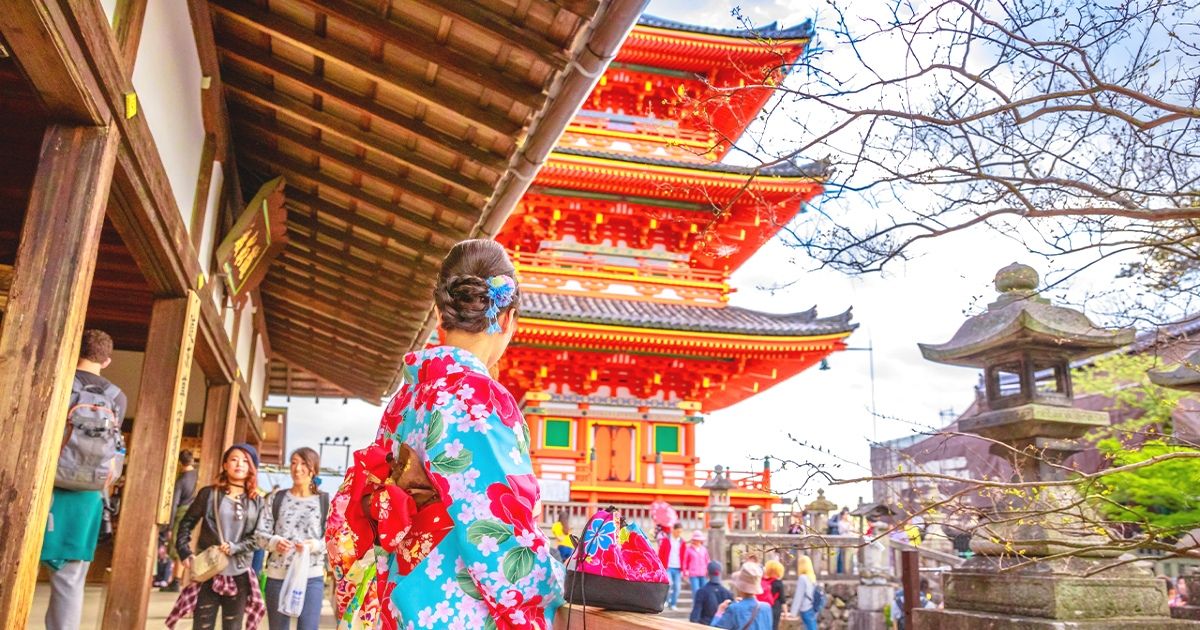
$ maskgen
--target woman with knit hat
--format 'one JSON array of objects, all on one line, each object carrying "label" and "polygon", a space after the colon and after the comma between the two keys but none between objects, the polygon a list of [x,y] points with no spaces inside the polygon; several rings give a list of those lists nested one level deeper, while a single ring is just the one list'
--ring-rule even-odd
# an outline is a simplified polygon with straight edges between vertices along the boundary
[{"label": "woman with knit hat", "polygon": [[731,603],[727,600],[720,605],[712,621],[711,626],[733,630],[772,630],[772,614],[770,606],[755,597],[763,592],[761,582],[763,575],[763,568],[755,562],[745,562],[739,570],[730,576],[735,596],[739,598],[737,602]]},{"label": "woman with knit hat", "polygon": [[220,573],[202,582],[194,582],[182,591],[165,624],[171,629],[182,618],[192,614],[194,630],[208,630],[216,628],[218,612],[223,630],[243,629],[254,630],[265,614],[265,609],[251,563],[253,553],[256,548],[255,532],[262,505],[257,485],[258,452],[252,445],[242,443],[231,446],[223,455],[221,469],[214,484],[201,489],[180,522],[176,540],[176,549],[185,568],[191,569],[193,557],[191,542],[192,530],[197,523],[201,524],[197,547],[200,551],[216,546],[229,559],[228,564]]}]

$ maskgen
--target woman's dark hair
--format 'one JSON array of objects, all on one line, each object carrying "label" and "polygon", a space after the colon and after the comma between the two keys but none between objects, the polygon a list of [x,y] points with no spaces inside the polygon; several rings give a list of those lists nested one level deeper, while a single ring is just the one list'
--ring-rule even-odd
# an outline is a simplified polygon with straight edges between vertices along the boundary
[{"label": "woman's dark hair", "polygon": [[310,489],[314,494],[318,493],[316,478],[320,470],[319,456],[316,451],[308,447],[301,447],[292,452],[292,457],[299,456],[312,473],[313,478],[310,482]]},{"label": "woman's dark hair", "polygon": [[[443,261],[434,295],[443,329],[479,333],[485,331],[490,323],[486,313],[491,303],[488,291],[487,278],[499,275],[507,275],[515,280],[515,269],[504,248],[493,240],[475,239],[460,242],[452,248]],[[500,314],[518,308],[520,294],[518,288],[510,305],[500,309]]]}]

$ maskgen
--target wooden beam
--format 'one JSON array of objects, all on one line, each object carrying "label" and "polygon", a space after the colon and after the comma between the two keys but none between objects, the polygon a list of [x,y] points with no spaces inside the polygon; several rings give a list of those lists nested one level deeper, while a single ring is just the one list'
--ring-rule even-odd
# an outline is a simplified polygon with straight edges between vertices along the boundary
[{"label": "wooden beam", "polygon": [[[454,50],[419,31],[388,20],[371,10],[360,6],[348,0],[297,0],[318,13],[333,17],[346,23],[350,27],[373,35],[386,43],[448,71],[457,76],[473,82],[535,110],[542,106],[544,99],[543,86],[533,86],[518,77],[503,74],[490,64],[484,63],[468,54]],[[248,16],[248,3],[235,2],[231,0],[211,0],[214,4],[235,14]]]},{"label": "wooden beam", "polygon": [[124,493],[139,500],[125,503],[115,536],[112,575],[123,577],[111,581],[104,609],[103,626],[109,628],[141,628],[146,626],[150,589],[149,580],[130,578],[153,573],[154,553],[160,521],[159,500],[169,488],[164,480],[171,472],[167,464],[178,455],[170,452],[174,419],[180,417],[186,407],[186,376],[191,370],[192,349],[198,325],[199,297],[191,292],[188,297],[157,300],[154,304],[140,382],[138,403],[132,432]]},{"label": "wooden beam", "polygon": [[[208,219],[208,205],[217,149],[216,134],[211,132],[206,134],[202,147],[199,169],[191,217],[189,233],[194,250],[199,252],[205,225]],[[199,261],[202,270],[210,269],[210,261]]]},{"label": "wooden beam", "polygon": [[487,5],[468,2],[441,2],[437,0],[413,0],[416,4],[420,4],[431,10],[474,25],[504,40],[507,44],[541,60],[557,70],[561,70],[569,64],[570,59],[565,46],[553,42],[546,38],[546,33],[513,21],[489,9]]},{"label": "wooden beam", "polygon": [[[212,20],[207,0],[187,0],[202,75],[207,81],[207,87],[201,86],[202,112],[205,130],[214,136],[216,144],[215,158],[229,166],[229,170],[233,170],[232,156],[228,149],[230,145],[229,113],[226,108],[219,64],[220,62],[213,33]],[[225,180],[231,179],[227,173]]]},{"label": "wooden beam", "polygon": [[478,99],[452,85],[433,85],[422,76],[405,74],[394,65],[382,62],[367,53],[342,43],[323,37],[300,25],[252,6],[239,6],[239,13],[230,12],[215,4],[215,9],[231,19],[249,26],[271,38],[295,47],[322,60],[343,66],[378,83],[393,86],[433,108],[506,136],[513,136],[523,128],[522,124],[495,110],[479,104]]},{"label": "wooden beam", "polygon": [[[379,197],[366,190],[340,180],[296,158],[277,152],[268,156],[257,147],[243,151],[244,161],[257,163],[265,167],[266,171],[284,175],[289,183],[288,197],[295,197],[298,181],[306,181],[310,185],[334,191],[355,201],[357,205],[387,219],[384,223],[368,220],[364,226],[356,226],[368,230],[377,236],[391,240],[416,252],[426,252],[432,249],[449,249],[465,235],[456,229],[427,218],[396,203]],[[339,218],[349,222],[351,216],[365,217],[350,209],[344,208]],[[414,235],[418,229],[423,237]]]},{"label": "wooden beam", "polygon": [[[268,293],[281,299],[286,299],[297,305],[332,318],[340,317],[359,326],[377,326],[381,329],[395,331],[404,327],[395,321],[387,321],[372,313],[353,308],[351,305],[342,303],[337,295],[332,294],[321,287],[306,286],[292,276],[281,274],[268,277],[265,287]],[[271,318],[268,313],[268,322]],[[401,319],[397,315],[396,320]]]},{"label": "wooden beam", "polygon": [[199,484],[204,485],[215,479],[220,467],[220,457],[228,445],[224,442],[226,426],[234,422],[237,408],[237,383],[209,385],[206,397],[204,421],[201,434],[201,446],[199,455],[198,476]]},{"label": "wooden beam", "polygon": [[550,3],[563,9],[575,15],[588,20],[594,18],[600,4],[600,0],[549,0]]},{"label": "wooden beam", "polygon": [[379,348],[390,348],[394,346],[394,338],[382,331],[362,326],[343,320],[338,320],[310,310],[299,308],[286,301],[268,300],[267,306],[276,321],[283,320],[294,323],[298,326],[328,331],[339,331],[342,338],[355,345],[362,341],[372,344],[371,352],[380,352]]},{"label": "wooden beam", "polygon": [[392,291],[390,286],[341,270],[331,270],[315,264],[313,260],[300,258],[293,253],[286,252],[275,263],[286,267],[296,273],[321,277],[335,285],[346,284],[353,285],[355,289],[365,293],[375,299],[383,300],[394,304],[419,308],[423,301],[413,298],[408,294],[402,294]]},{"label": "wooden beam", "polygon": [[[80,43],[73,35],[69,10],[59,2],[51,0],[43,2],[5,2],[3,9],[3,17],[0,21],[0,35],[45,107],[48,119],[87,125],[105,125],[112,120],[112,115],[103,98],[103,89],[92,73],[76,71],[79,62],[89,57]],[[108,30],[107,22],[88,26],[88,28]]]},{"label": "wooden beam", "polygon": [[118,46],[121,59],[128,75],[132,77],[149,0],[118,0],[114,11],[112,25]]},{"label": "wooden beam", "polygon": [[[440,265],[441,260],[451,247],[439,248],[431,243],[423,243],[420,248],[410,247],[391,237],[391,233],[379,233],[380,224],[339,205],[294,187],[288,190],[289,222],[308,227],[312,234],[319,233],[360,249],[376,257],[381,266],[391,262],[404,263],[413,282],[422,282],[417,276],[417,267],[428,266],[436,270]],[[305,223],[294,217],[304,214],[296,211],[298,207],[317,213],[318,224]],[[407,256],[384,244],[389,240],[405,252],[412,252]],[[327,219],[346,224],[332,227]],[[354,227],[354,231],[346,230],[345,226]]]},{"label": "wooden beam", "polygon": [[324,100],[334,101],[354,111],[357,116],[385,123],[410,134],[420,141],[427,142],[435,148],[461,157],[500,172],[507,168],[509,156],[515,148],[515,144],[506,152],[500,152],[485,148],[431,126],[423,120],[384,106],[371,98],[341,86],[321,76],[314,75],[263,50],[229,36],[218,36],[218,43],[224,56],[231,58],[270,74],[274,82],[282,77],[299,84]]},{"label": "wooden beam", "polygon": [[275,121],[253,120],[248,117],[241,117],[236,124],[239,129],[257,132],[261,137],[286,140],[307,150],[318,157],[337,163],[350,170],[359,171],[392,187],[400,194],[414,196],[438,208],[442,208],[473,225],[479,220],[483,208],[467,201],[449,197],[444,191],[431,189],[418,182],[410,180],[403,186],[399,185],[400,180],[408,179],[405,174],[388,169],[357,155],[323,143],[318,139]]},{"label": "wooden beam", "polygon": [[7,578],[0,580],[0,628],[23,628],[27,624],[38,570],[37,565],[50,505],[56,460],[62,438],[73,376],[77,362],[86,308],[115,161],[118,134],[111,128],[51,126],[46,131],[19,241],[4,325],[0,330],[0,445],[0,496],[5,498],[0,520],[5,542],[0,548],[0,569]]},{"label": "wooden beam", "polygon": [[[412,268],[396,272],[387,258],[376,257],[374,262],[365,261],[351,254],[346,248],[351,247],[359,248],[361,239],[357,237],[344,237],[340,247],[329,245],[319,241],[296,228],[299,223],[289,223],[289,239],[296,239],[289,242],[289,251],[297,257],[319,264],[332,271],[344,270],[361,278],[370,278],[391,279],[394,286],[402,283],[407,287],[421,286],[425,283],[416,281],[414,271],[422,267],[414,262]],[[364,250],[373,255],[372,250]],[[414,280],[409,284],[408,279]]]},{"label": "wooden beam", "polygon": [[[464,174],[457,168],[436,162],[413,148],[374,131],[365,130],[357,124],[315,108],[308,103],[274,91],[234,73],[226,77],[226,92],[233,99],[290,116],[304,123],[344,139],[356,146],[368,147],[386,155],[392,159],[425,172],[435,178],[475,192],[486,191],[479,194],[490,194],[492,184]],[[489,171],[498,180],[499,174]]]},{"label": "wooden beam", "polygon": [[360,381],[356,378],[337,373],[319,357],[301,351],[291,346],[280,347],[279,356],[292,364],[344,390],[369,402],[377,402],[381,397],[383,387],[375,383]]}]

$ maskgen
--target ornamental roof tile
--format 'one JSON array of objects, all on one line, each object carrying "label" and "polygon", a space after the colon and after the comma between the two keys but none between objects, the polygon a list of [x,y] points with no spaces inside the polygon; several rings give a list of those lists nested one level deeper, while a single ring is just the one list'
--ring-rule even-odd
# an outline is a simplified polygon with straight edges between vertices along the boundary
[{"label": "ornamental roof tile", "polygon": [[746,38],[787,39],[810,38],[814,36],[814,29],[812,21],[808,20],[787,28],[779,28],[777,22],[772,22],[763,26],[750,29],[746,28],[723,29],[685,23],[647,15],[643,15],[639,20],[638,24],[642,26],[713,35]]},{"label": "ornamental roof tile", "polygon": [[818,318],[815,307],[806,311],[787,314],[772,314],[736,307],[710,307],[558,293],[527,292],[522,294],[520,301],[521,316],[560,321],[615,325],[671,330],[771,336],[810,336],[852,332],[859,325],[851,322],[851,309],[832,317]]},{"label": "ornamental roof tile", "polygon": [[[626,153],[601,151],[568,147],[554,148],[554,153],[577,156],[610,159],[636,164],[652,165],[684,168],[704,171],[748,175],[755,174],[755,167],[733,165],[717,162],[697,162],[650,157]],[[757,175],[767,177],[823,177],[828,174],[829,165],[821,160],[798,165],[789,162],[758,168]]]}]

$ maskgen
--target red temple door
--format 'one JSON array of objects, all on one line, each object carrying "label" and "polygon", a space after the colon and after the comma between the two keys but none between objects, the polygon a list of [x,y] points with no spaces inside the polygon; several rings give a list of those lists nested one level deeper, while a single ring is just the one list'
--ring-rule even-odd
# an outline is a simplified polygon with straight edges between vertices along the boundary
[{"label": "red temple door", "polygon": [[634,445],[635,435],[633,426],[596,425],[594,429],[594,441],[596,456],[598,477],[605,481],[634,481]]}]

